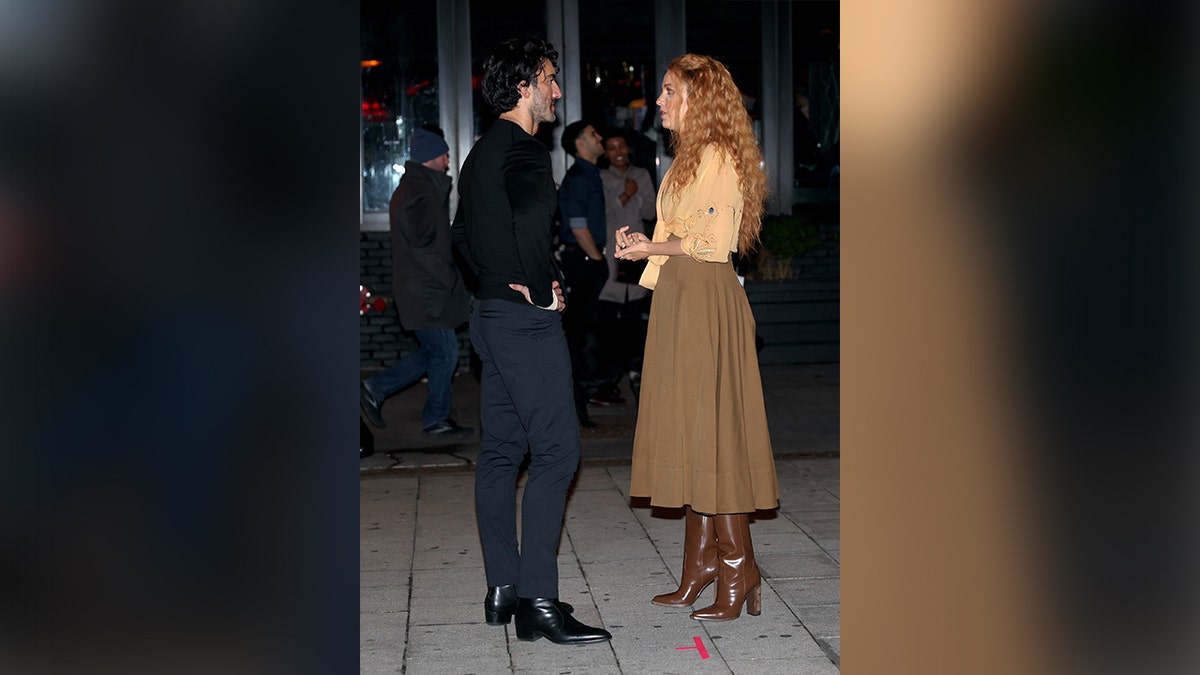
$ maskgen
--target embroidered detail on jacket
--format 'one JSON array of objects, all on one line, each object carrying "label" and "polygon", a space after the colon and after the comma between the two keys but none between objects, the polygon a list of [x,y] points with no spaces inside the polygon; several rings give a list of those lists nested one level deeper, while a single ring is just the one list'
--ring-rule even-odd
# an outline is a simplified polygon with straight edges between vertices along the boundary
[{"label": "embroidered detail on jacket", "polygon": [[[718,250],[712,239],[713,234],[708,226],[719,212],[714,205],[710,204],[709,206],[696,209],[691,216],[683,221],[683,237],[693,236],[690,248],[689,255],[696,256],[704,256],[712,254]],[[727,207],[737,216],[737,210],[729,204]]]}]

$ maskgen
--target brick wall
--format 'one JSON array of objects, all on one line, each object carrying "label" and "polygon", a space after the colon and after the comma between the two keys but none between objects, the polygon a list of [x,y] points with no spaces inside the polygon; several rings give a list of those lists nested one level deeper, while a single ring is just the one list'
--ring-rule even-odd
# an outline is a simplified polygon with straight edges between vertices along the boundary
[{"label": "brick wall", "polygon": [[[403,331],[394,308],[390,304],[383,313],[370,311],[360,317],[360,366],[362,370],[371,371],[385,368],[417,347],[417,342],[411,334]],[[390,234],[385,232],[360,232],[360,281],[370,289],[373,295],[392,296]],[[458,331],[460,361],[459,370],[469,370],[472,350],[465,326]]]}]

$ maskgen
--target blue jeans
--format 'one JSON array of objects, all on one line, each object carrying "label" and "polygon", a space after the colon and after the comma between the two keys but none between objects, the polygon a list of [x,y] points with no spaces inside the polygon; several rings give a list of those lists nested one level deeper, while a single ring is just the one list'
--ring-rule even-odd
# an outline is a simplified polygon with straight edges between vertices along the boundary
[{"label": "blue jeans", "polygon": [[459,359],[457,338],[454,329],[419,329],[414,331],[419,347],[385,370],[365,380],[366,389],[380,406],[385,399],[415,382],[423,375],[428,376],[428,393],[422,413],[422,427],[427,428],[447,418],[452,410],[451,383]]}]

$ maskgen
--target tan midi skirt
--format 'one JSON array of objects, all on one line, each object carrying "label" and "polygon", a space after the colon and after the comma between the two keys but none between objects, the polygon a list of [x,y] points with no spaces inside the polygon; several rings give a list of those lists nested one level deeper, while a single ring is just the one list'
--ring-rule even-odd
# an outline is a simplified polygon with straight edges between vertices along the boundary
[{"label": "tan midi skirt", "polygon": [[779,491],[766,417],[755,339],[755,320],[732,263],[704,263],[685,256],[672,256],[662,267],[652,298],[631,469],[630,496],[649,497],[652,505],[666,507],[689,506],[703,514],[745,513],[778,507]]}]

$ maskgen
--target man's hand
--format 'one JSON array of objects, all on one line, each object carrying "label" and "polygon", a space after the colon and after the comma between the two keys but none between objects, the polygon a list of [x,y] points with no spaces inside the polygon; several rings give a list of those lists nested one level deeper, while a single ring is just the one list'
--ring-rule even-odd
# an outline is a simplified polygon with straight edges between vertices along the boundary
[{"label": "man's hand", "polygon": [[557,311],[562,312],[565,308],[566,304],[565,297],[565,293],[557,280],[552,283],[552,289],[556,298],[557,304]]},{"label": "man's hand", "polygon": [[[565,309],[565,296],[558,280],[551,283],[555,299],[555,306],[551,308],[542,308],[545,309],[554,309],[561,312]],[[522,294],[529,303],[533,304],[527,285],[511,283],[508,287]]]}]

